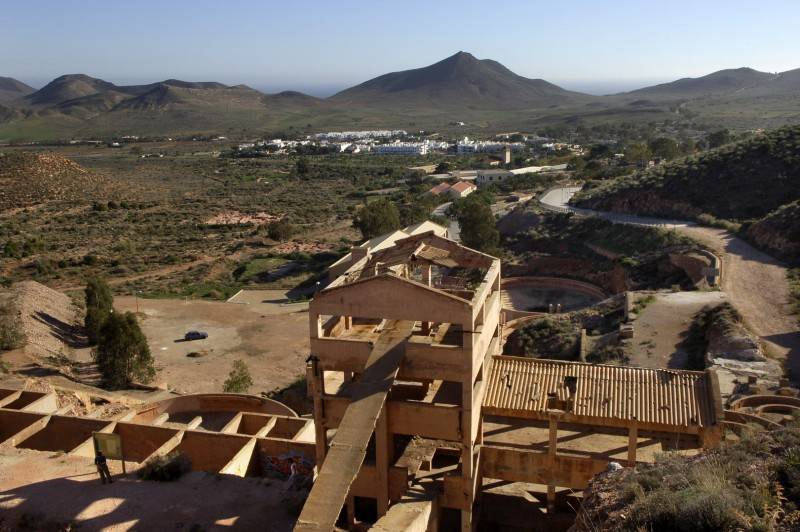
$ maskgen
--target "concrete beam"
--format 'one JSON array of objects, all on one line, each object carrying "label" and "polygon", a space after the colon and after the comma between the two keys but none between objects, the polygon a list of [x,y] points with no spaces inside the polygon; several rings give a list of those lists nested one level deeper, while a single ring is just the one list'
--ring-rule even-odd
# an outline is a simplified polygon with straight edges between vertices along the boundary
[{"label": "concrete beam", "polygon": [[424,532],[436,530],[437,510],[436,495],[429,493],[419,486],[412,486],[404,496],[390,508],[388,512],[373,525],[370,529],[379,532]]},{"label": "concrete beam", "polygon": [[254,437],[248,441],[220,471],[221,474],[228,474],[243,477],[245,476],[251,463],[254,451],[256,447],[257,439]]}]

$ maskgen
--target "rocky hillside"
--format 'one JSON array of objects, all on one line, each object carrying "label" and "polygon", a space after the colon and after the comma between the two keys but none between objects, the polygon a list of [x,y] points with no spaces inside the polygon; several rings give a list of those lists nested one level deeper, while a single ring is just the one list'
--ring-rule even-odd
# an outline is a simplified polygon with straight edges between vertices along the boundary
[{"label": "rocky hillside", "polygon": [[26,207],[51,201],[72,201],[89,200],[106,195],[110,188],[110,182],[104,177],[94,174],[68,158],[52,153],[13,152],[0,155],[0,212],[13,208]]},{"label": "rocky hillside", "polygon": [[800,264],[800,201],[795,201],[777,209],[747,229],[746,235],[754,244],[775,256],[795,265]]},{"label": "rocky hillside", "polygon": [[796,426],[768,433],[747,433],[736,443],[723,444],[722,448],[693,457],[665,454],[653,464],[610,470],[595,477],[584,493],[584,501],[574,527],[575,532],[660,530],[683,531],[733,531],[748,530],[781,531],[798,530],[800,521],[800,428]]},{"label": "rocky hillside", "polygon": [[576,205],[593,209],[689,219],[693,219],[705,213],[719,218],[739,220],[758,219],[787,203],[800,199],[800,125],[783,128],[691,158],[585,188],[572,200]]}]

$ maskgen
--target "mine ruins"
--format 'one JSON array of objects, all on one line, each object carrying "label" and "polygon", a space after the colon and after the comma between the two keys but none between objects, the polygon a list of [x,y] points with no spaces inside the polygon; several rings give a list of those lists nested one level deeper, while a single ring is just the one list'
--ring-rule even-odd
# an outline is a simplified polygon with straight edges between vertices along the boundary
[{"label": "mine ruins", "polygon": [[94,432],[119,434],[132,470],[154,457],[177,451],[190,457],[193,470],[241,477],[304,476],[310,489],[294,528],[299,531],[373,528],[377,530],[474,530],[481,522],[501,529],[513,515],[544,515],[570,504],[593,476],[615,462],[628,465],[650,461],[663,450],[690,452],[719,445],[725,431],[748,422],[772,423],[744,410],[754,405],[766,412],[796,408],[797,398],[749,396],[741,411],[724,410],[715,369],[699,372],[574,363],[501,355],[508,318],[502,307],[500,260],[460,245],[433,231],[398,235],[380,249],[356,248],[343,272],[315,296],[309,307],[310,352],[306,370],[309,395],[313,401],[313,418],[299,416],[283,404],[256,396],[215,394],[181,396],[123,412],[111,420],[62,415],[53,393],[0,389],[0,444],[20,449],[63,453],[92,460]]}]

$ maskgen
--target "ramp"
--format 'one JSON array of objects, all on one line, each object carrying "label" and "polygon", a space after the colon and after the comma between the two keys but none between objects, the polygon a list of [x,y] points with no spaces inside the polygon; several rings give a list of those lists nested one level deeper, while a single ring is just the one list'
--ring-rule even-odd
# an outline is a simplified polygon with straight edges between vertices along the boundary
[{"label": "ramp", "polygon": [[367,447],[384,405],[388,393],[398,372],[405,350],[403,345],[412,332],[414,321],[388,321],[373,347],[360,380],[352,385],[351,402],[345,412],[321,469],[295,526],[295,531],[331,531],[345,503],[350,488],[358,473],[365,458]]}]

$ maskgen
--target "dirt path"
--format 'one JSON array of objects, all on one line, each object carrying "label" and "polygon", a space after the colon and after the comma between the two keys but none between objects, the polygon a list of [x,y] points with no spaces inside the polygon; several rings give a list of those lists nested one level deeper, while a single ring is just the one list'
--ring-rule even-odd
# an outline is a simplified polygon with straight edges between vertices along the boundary
[{"label": "dirt path", "polygon": [[775,358],[785,361],[786,370],[794,381],[800,381],[800,335],[797,318],[790,313],[789,292],[785,265],[755,248],[740,238],[724,230],[700,226],[688,222],[640,217],[613,213],[599,213],[569,206],[568,201],[576,191],[576,186],[549,191],[542,199],[543,204],[556,210],[568,210],[581,214],[598,215],[613,222],[647,225],[666,226],[702,242],[722,258],[722,288],[730,302],[741,312],[748,327],[761,338],[768,353]]},{"label": "dirt path", "polygon": [[706,305],[713,306],[725,300],[724,293],[716,291],[694,291],[686,292],[663,293],[655,295],[655,301],[647,305],[639,314],[635,322],[636,333],[633,341],[636,347],[632,351],[630,361],[631,365],[652,368],[665,368],[686,369],[688,355],[682,345],[690,328],[693,316]]}]

